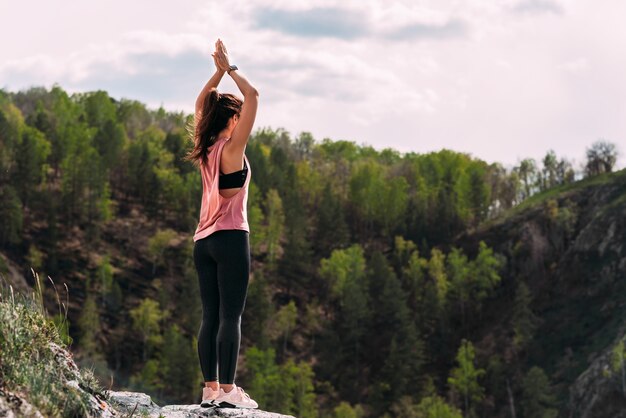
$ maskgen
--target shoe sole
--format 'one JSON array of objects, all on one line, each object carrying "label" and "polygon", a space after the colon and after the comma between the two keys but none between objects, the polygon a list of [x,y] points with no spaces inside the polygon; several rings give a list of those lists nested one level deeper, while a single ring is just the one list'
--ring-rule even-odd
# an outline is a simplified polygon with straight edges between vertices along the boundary
[{"label": "shoe sole", "polygon": [[217,403],[217,407],[224,408],[239,408],[252,409],[256,409],[259,407],[257,406],[255,407],[247,405],[239,404],[235,404],[230,402],[224,401]]},{"label": "shoe sole", "polygon": [[214,400],[206,400],[201,402],[200,406],[204,408],[216,407],[217,405]]}]

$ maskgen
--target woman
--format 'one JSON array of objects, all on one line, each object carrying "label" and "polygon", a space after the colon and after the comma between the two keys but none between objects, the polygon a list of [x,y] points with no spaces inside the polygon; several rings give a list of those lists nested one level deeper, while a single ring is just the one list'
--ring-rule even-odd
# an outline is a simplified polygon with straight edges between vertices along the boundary
[{"label": "woman", "polygon": [[[228,52],[220,39],[215,43],[216,51],[212,54],[217,70],[198,96],[195,107],[194,148],[185,158],[200,167],[203,189],[199,223],[193,237],[194,241],[193,256],[198,275],[203,309],[202,321],[198,337],[198,353],[205,382],[201,406],[206,407],[211,406],[257,408],[258,404],[234,382],[241,337],[241,318],[245,305],[250,269],[249,227],[247,219],[247,199],[251,173],[245,150],[255,120],[258,103],[258,92],[229,60]],[[244,101],[233,95],[218,92],[216,88],[225,73],[232,77],[244,97]]]}]

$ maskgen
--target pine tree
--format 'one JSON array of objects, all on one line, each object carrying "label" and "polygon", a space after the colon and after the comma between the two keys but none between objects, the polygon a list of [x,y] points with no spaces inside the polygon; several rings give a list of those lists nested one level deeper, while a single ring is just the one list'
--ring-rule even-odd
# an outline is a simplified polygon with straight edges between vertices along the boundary
[{"label": "pine tree", "polygon": [[108,254],[103,257],[98,268],[98,276],[100,283],[100,293],[103,306],[106,302],[106,297],[111,293],[113,284],[113,268],[110,262],[110,258]]},{"label": "pine tree", "polygon": [[524,418],[556,418],[558,415],[558,411],[555,397],[552,390],[548,377],[542,369],[534,365],[528,372],[522,382],[522,397],[520,402]]},{"label": "pine tree", "polygon": [[91,174],[92,165],[93,149],[90,144],[90,132],[84,125],[79,125],[67,131],[67,150],[60,163],[61,179],[61,204],[58,206],[66,211],[65,215],[69,220],[70,226],[84,222],[88,213],[88,199],[85,199]]},{"label": "pine tree", "polygon": [[[181,278],[180,300],[186,301],[183,303],[174,303],[175,315],[178,319],[178,323],[184,330],[196,332],[200,327],[202,312],[201,299],[199,296],[199,278],[191,259],[184,264],[183,271],[183,275]],[[190,254],[193,252],[188,246],[184,253]]]},{"label": "pine tree", "polygon": [[0,138],[2,138],[2,142],[0,146],[0,184],[6,185],[9,181],[15,168],[15,154],[19,143],[20,143],[24,126],[24,119],[21,111],[5,96],[0,99]]},{"label": "pine tree", "polygon": [[472,216],[471,225],[475,227],[483,220],[486,218],[487,213],[491,198],[490,193],[490,188],[485,178],[486,174],[486,168],[484,163],[473,162],[475,163],[470,164],[467,171],[469,186],[469,194],[468,199],[469,209]]},{"label": "pine tree", "polygon": [[314,373],[310,365],[303,361],[296,363],[293,359],[289,359],[286,363],[281,366],[281,379],[283,383],[281,389],[288,388],[293,400],[292,407],[284,412],[303,418],[317,418],[318,414],[313,382],[314,378]]},{"label": "pine tree", "polygon": [[417,324],[421,333],[428,336],[436,327],[437,317],[437,309],[434,309],[437,305],[434,286],[428,286],[427,275],[428,260],[419,256],[419,252],[416,248],[411,254],[406,265],[402,270],[403,286],[407,292],[408,304],[412,312],[413,322]]},{"label": "pine tree", "polygon": [[461,314],[463,329],[465,333],[466,315],[466,311],[471,297],[472,283],[472,279],[470,267],[467,257],[460,249],[453,247],[447,256],[446,264],[447,272],[451,284],[450,295],[457,301]]},{"label": "pine tree", "polygon": [[450,284],[447,275],[445,265],[445,254],[437,248],[431,248],[431,256],[427,264],[427,269],[428,273],[424,291],[426,295],[424,299],[425,309],[424,326],[432,328],[425,330],[427,336],[433,336],[434,344],[430,344],[436,350],[445,355],[446,351],[449,351],[448,336],[450,330],[448,324],[449,318],[448,305],[447,301],[450,288]]},{"label": "pine tree", "polygon": [[282,392],[275,390],[281,387],[281,379],[279,367],[275,362],[275,350],[272,348],[262,350],[253,345],[245,351],[246,371],[246,380],[248,382],[250,396],[257,401],[260,408],[273,410],[276,402],[274,398],[279,396],[285,397]]},{"label": "pine tree", "polygon": [[155,276],[157,265],[165,265],[166,258],[163,256],[166,249],[170,246],[170,242],[177,236],[176,232],[172,229],[168,228],[164,230],[158,230],[148,241],[148,251],[153,263],[152,275]]},{"label": "pine tree", "polygon": [[155,168],[159,168],[159,161],[163,152],[162,145],[165,135],[160,129],[152,127],[142,131],[135,140],[131,141],[128,148],[127,168],[128,178],[128,194],[135,198],[144,205],[146,213],[150,216],[155,216],[161,208],[162,204],[159,200],[160,190],[160,183]]},{"label": "pine tree", "polygon": [[101,128],[96,133],[93,139],[93,145],[102,159],[105,168],[107,173],[117,164],[121,155],[124,146],[127,142],[126,133],[121,125],[113,120],[107,120]]},{"label": "pine tree", "polygon": [[434,287],[436,293],[438,308],[438,312],[443,313],[446,308],[446,298],[449,288],[449,284],[445,269],[445,255],[439,249],[433,248],[431,251],[431,257],[428,264],[428,270],[430,281],[431,279],[430,285]]},{"label": "pine tree", "polygon": [[290,300],[289,303],[283,306],[277,311],[272,319],[269,332],[273,339],[282,339],[281,357],[284,358],[285,354],[287,341],[289,340],[290,332],[295,328],[298,315],[298,311],[294,300]]},{"label": "pine tree", "polygon": [[539,318],[533,313],[530,307],[532,301],[532,297],[526,284],[520,280],[517,287],[513,306],[512,319],[512,325],[514,333],[513,345],[519,349],[527,345],[533,337],[539,322]]},{"label": "pine tree", "polygon": [[506,260],[501,254],[494,254],[493,250],[485,243],[482,239],[479,243],[478,253],[475,259],[471,261],[470,266],[473,285],[471,289],[471,296],[470,300],[475,304],[477,310],[481,313],[482,301],[491,295],[496,286],[500,283],[501,279],[499,273],[503,266]]},{"label": "pine tree", "polygon": [[0,189],[0,218],[3,220],[0,224],[0,246],[4,246],[8,244],[16,244],[20,243],[22,238],[23,218],[22,203],[13,187],[3,185]]},{"label": "pine tree", "polygon": [[381,299],[376,307],[374,315],[380,318],[386,325],[386,330],[381,330],[386,336],[385,340],[389,342],[388,348],[383,351],[388,353],[383,369],[378,374],[385,383],[390,385],[390,393],[389,400],[393,402],[405,395],[417,396],[421,385],[420,379],[422,366],[424,362],[424,350],[423,343],[418,336],[415,324],[411,320],[409,311],[406,305],[406,296],[395,274],[391,273],[385,283]]},{"label": "pine tree", "polygon": [[418,405],[417,405],[415,418],[462,418],[462,414],[460,410],[446,403],[444,399],[436,395],[423,397]]},{"label": "pine tree", "polygon": [[249,286],[247,297],[246,307],[243,313],[243,317],[242,321],[245,327],[247,336],[252,343],[257,347],[261,349],[267,349],[270,345],[270,336],[268,330],[268,322],[274,311],[271,299],[271,295],[267,280],[260,269],[254,271]]},{"label": "pine tree", "polygon": [[[161,365],[158,359],[154,358],[144,363],[140,371],[132,375],[130,378],[131,387],[137,391],[147,392],[153,397],[160,397],[160,394],[164,387],[164,383],[161,376]],[[161,399],[156,399],[157,402],[161,403]]]},{"label": "pine tree", "polygon": [[306,286],[309,282],[313,274],[312,267],[312,262],[313,256],[311,244],[308,234],[309,229],[307,214],[302,199],[295,182],[295,172],[292,183],[288,189],[283,201],[285,212],[286,242],[284,246],[284,253],[280,260],[279,267],[280,276],[287,291],[287,297],[291,297],[295,291],[298,294],[307,290]]},{"label": "pine tree", "polygon": [[405,240],[401,235],[395,235],[394,238],[394,250],[392,256],[392,266],[396,274],[400,275],[408,264],[414,252],[417,251],[417,246],[414,242],[410,240]]},{"label": "pine tree", "polygon": [[384,205],[384,191],[388,187],[383,176],[383,171],[377,162],[366,160],[355,165],[351,172],[351,177],[349,183],[349,196],[350,200],[353,204],[352,209],[355,215],[353,221],[359,233],[359,238],[366,239],[372,236],[375,230],[375,226],[382,225],[386,222],[383,216],[392,216],[382,213]]},{"label": "pine tree", "polygon": [[424,357],[424,348],[407,304],[407,295],[383,254],[376,250],[371,256],[368,266],[370,290],[371,321],[369,335],[366,348],[367,359],[371,369],[370,376],[377,376],[370,384],[375,384],[375,389],[370,401],[375,410],[380,413],[388,409],[389,405],[406,395],[417,396],[422,383],[420,379]]},{"label": "pine tree", "polygon": [[345,247],[349,242],[350,235],[341,203],[337,196],[333,195],[330,184],[331,183],[327,183],[322,193],[320,201],[318,205],[315,230],[316,232],[314,243],[316,247],[316,253],[323,257],[328,257],[333,250]]},{"label": "pine tree", "polygon": [[304,362],[295,363],[291,358],[282,365],[277,365],[275,359],[275,349],[260,350],[253,345],[245,353],[246,365],[251,396],[258,402],[260,408],[271,410],[304,418],[317,418],[318,414],[315,398],[313,382],[315,377],[311,366]]},{"label": "pine tree", "polygon": [[282,200],[275,189],[270,189],[268,193],[266,202],[267,206],[267,251],[269,268],[273,269],[282,252],[281,238],[283,237],[285,217]]},{"label": "pine tree", "polygon": [[379,217],[382,221],[382,228],[381,232],[383,236],[390,236],[403,230],[406,225],[406,216],[408,208],[409,194],[409,184],[403,176],[393,176],[386,179],[385,186],[382,190],[384,194],[379,201],[380,206],[379,211]]},{"label": "pine tree", "polygon": [[[358,400],[360,390],[363,386],[362,377],[363,359],[366,352],[364,348],[364,337],[367,333],[370,316],[368,288],[365,272],[366,265],[363,250],[360,245],[356,244],[346,249],[334,250],[328,259],[321,259],[319,273],[328,286],[329,299],[325,303],[336,307],[337,314],[332,324],[324,338],[327,338],[326,344],[322,344],[327,351],[324,356],[326,360],[324,365],[337,383],[338,389],[344,393],[347,400]],[[351,366],[346,368],[347,363]]]},{"label": "pine tree", "polygon": [[197,382],[202,381],[197,364],[197,352],[191,341],[184,336],[177,324],[172,324],[166,331],[164,335],[164,341],[161,356],[161,373],[163,377],[164,387],[166,392],[172,401],[181,402],[192,402],[195,398],[195,391],[197,387]]},{"label": "pine tree", "polygon": [[[261,191],[254,180],[249,183],[249,191],[247,209],[248,219],[250,230],[255,232],[249,236],[251,253],[254,255],[260,251],[261,245],[267,241],[267,227],[265,224],[265,217],[261,208],[262,200]],[[256,177],[256,166],[255,168],[255,179]]]},{"label": "pine tree", "polygon": [[475,355],[473,345],[470,341],[463,339],[459,348],[456,358],[458,366],[451,371],[451,375],[448,378],[448,383],[450,387],[460,394],[463,400],[464,410],[465,417],[476,417],[475,404],[484,398],[484,389],[477,380],[485,374],[485,369],[476,368],[474,361]]},{"label": "pine tree", "polygon": [[149,354],[152,347],[160,345],[161,341],[160,326],[161,321],[169,316],[167,311],[162,311],[157,301],[149,298],[144,298],[139,305],[129,311],[133,323],[132,328],[140,334],[142,343],[143,350],[142,354],[142,358],[144,362],[148,359]]},{"label": "pine tree", "polygon": [[353,407],[348,402],[342,401],[333,409],[333,418],[362,418],[364,415],[364,411],[362,407],[358,404]]},{"label": "pine tree", "polygon": [[40,131],[27,125],[24,129],[21,139],[18,143],[15,153],[15,163],[16,165],[15,174],[11,182],[14,186],[24,207],[29,206],[31,202],[31,199],[38,189],[37,186],[45,180],[44,164],[51,152],[51,144]]},{"label": "pine tree", "polygon": [[[99,313],[96,303],[96,299],[93,293],[88,290],[87,296],[84,305],[83,309],[78,321],[78,325],[80,334],[79,341],[79,345],[85,358],[93,359],[99,356],[101,352],[97,338],[101,333],[101,327]],[[87,286],[89,288],[89,280]]]}]

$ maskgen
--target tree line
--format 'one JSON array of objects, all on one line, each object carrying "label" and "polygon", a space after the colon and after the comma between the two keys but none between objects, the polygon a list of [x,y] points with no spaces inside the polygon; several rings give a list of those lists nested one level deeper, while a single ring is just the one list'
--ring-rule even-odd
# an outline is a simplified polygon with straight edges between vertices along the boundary
[{"label": "tree line", "polygon": [[[253,133],[246,150],[253,172],[248,204],[254,270],[244,315],[242,353],[245,363],[241,376],[263,408],[304,417],[435,416],[476,416],[492,394],[509,400],[501,363],[477,364],[470,331],[480,318],[484,304],[499,287],[505,259],[482,242],[473,256],[449,245],[454,237],[550,188],[611,171],[618,159],[615,145],[601,140],[589,147],[585,167],[580,173],[550,150],[539,164],[526,158],[510,170],[448,149],[422,154],[360,146],[350,141],[316,140],[306,131],[294,138],[282,129],[262,128]],[[105,91],[69,94],[56,84],[50,91],[39,87],[15,93],[0,91],[0,246],[32,267],[54,277],[66,271],[65,261],[58,257],[72,228],[84,231],[86,251],[101,252],[97,268],[85,272],[82,308],[64,335],[76,339],[79,353],[106,374],[113,372],[121,383],[150,393],[167,402],[194,402],[201,379],[195,349],[200,317],[197,278],[191,262],[191,237],[196,226],[202,190],[199,172],[182,159],[191,145],[184,128],[194,116],[147,108],[137,101],[112,99]],[[139,213],[154,225],[140,250],[143,267],[132,275],[125,268],[125,256],[106,246],[108,229],[114,220]],[[538,367],[529,370],[520,388],[523,417],[554,416],[555,406],[546,374]],[[521,352],[532,339],[539,319],[533,315],[528,289],[520,281],[510,323],[516,349]],[[128,251],[141,243],[131,230],[123,238]],[[146,283],[147,290],[138,288],[137,281]]]}]

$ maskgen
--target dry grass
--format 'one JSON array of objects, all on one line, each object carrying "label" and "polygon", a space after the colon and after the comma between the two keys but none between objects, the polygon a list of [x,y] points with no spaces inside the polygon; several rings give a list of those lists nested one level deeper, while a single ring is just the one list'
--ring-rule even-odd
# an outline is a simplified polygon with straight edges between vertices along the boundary
[{"label": "dry grass", "polygon": [[[40,277],[33,271],[37,288],[29,294],[22,294],[15,292],[12,286],[8,284],[4,276],[0,275],[0,386],[23,397],[36,407],[44,416],[55,417],[82,417],[91,415],[89,393],[100,392],[99,382],[93,377],[93,372],[87,369],[76,372],[56,358],[51,346],[57,345],[68,350],[59,331],[67,326],[67,300],[62,302],[53,281],[49,278],[55,291],[59,312],[56,322],[48,316],[43,303]],[[75,390],[65,385],[67,380],[77,380],[78,385],[82,390]]]}]

